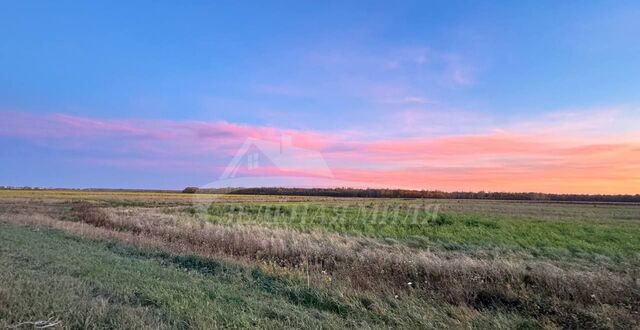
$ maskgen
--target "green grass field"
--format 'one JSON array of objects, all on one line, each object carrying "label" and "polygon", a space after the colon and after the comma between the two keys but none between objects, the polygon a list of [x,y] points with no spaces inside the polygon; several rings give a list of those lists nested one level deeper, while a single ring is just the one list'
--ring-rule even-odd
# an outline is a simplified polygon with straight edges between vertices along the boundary
[{"label": "green grass field", "polygon": [[[299,230],[321,229],[346,234],[360,234],[384,238],[394,238],[412,246],[470,250],[482,248],[522,249],[537,255],[604,256],[619,259],[636,256],[640,250],[640,227],[637,221],[615,221],[596,217],[604,215],[595,213],[593,218],[582,218],[583,214],[567,215],[554,220],[533,215],[527,216],[512,214],[494,214],[469,211],[448,210],[437,213],[425,201],[419,204],[428,206],[418,208],[412,203],[368,201],[363,206],[357,203],[342,204],[337,207],[326,203],[281,203],[277,204],[245,203],[213,204],[206,211],[206,220],[215,223],[247,223],[270,226],[277,226]],[[540,204],[538,213],[544,214],[548,206]],[[516,207],[513,203],[503,202],[504,207]],[[479,202],[464,201],[465,205]],[[441,201],[429,201],[435,204]]]},{"label": "green grass field", "polygon": [[477,328],[481,329],[632,328],[640,327],[640,205],[538,203],[493,201],[357,199],[263,196],[198,196],[198,200],[179,194],[50,192],[0,191],[0,327],[34,328],[32,322],[47,320],[56,323],[55,328],[81,329],[86,328],[168,328],[191,329],[230,328]]}]

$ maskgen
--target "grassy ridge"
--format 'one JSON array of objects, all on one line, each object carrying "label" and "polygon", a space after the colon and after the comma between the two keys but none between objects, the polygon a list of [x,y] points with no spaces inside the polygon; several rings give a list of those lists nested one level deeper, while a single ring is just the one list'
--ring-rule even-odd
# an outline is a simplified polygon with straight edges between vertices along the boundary
[{"label": "grassy ridge", "polygon": [[461,326],[467,317],[467,326],[497,325],[506,328],[522,325],[530,325],[534,322],[509,313],[492,312],[482,315],[459,308],[443,305],[436,307],[414,297],[389,300],[370,295],[344,297],[306,287],[303,283],[294,280],[267,275],[257,270],[199,258],[142,250],[107,242],[99,242],[68,235],[56,230],[37,230],[22,226],[0,224],[0,281],[13,285],[0,287],[0,328],[26,321],[53,319],[61,320],[64,328],[183,328],[283,328],[406,327],[438,327]]}]

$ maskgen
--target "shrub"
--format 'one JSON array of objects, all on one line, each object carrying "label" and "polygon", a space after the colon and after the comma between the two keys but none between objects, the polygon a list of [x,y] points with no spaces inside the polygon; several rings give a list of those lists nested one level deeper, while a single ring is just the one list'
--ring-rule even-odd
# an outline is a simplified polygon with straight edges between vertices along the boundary
[{"label": "shrub", "polygon": [[199,190],[199,188],[197,187],[187,187],[183,189],[182,193],[186,193],[193,194],[197,193]]},{"label": "shrub", "polygon": [[110,224],[107,214],[100,209],[94,205],[86,201],[82,201],[73,206],[71,210],[77,217],[79,221],[100,227],[106,227]]}]

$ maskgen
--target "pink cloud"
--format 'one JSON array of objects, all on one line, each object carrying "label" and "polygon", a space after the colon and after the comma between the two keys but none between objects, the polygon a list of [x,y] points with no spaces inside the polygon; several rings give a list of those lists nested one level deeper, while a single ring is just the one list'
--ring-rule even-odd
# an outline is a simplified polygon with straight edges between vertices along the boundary
[{"label": "pink cloud", "polygon": [[300,147],[317,149],[325,146],[336,138],[330,135],[313,132],[290,130],[271,127],[262,127],[234,124],[222,121],[215,122],[148,120],[111,120],[90,118],[60,114],[36,114],[12,111],[1,111],[0,115],[3,119],[0,129],[0,136],[18,137],[33,140],[48,141],[55,140],[61,145],[77,145],[70,142],[77,138],[82,138],[87,145],[95,141],[110,138],[126,139],[126,143],[152,148],[154,144],[159,145],[168,144],[180,149],[184,153],[199,153],[222,149],[226,146],[234,146],[247,138],[255,138],[273,141],[279,141],[282,135],[288,135],[293,137],[293,144]]},{"label": "pink cloud", "polygon": [[[577,130],[561,130],[536,132],[535,125],[528,124],[527,128],[494,130],[484,134],[384,139],[372,139],[370,135],[355,134],[344,132],[317,132],[219,122],[131,120],[109,120],[57,114],[38,114],[4,111],[0,115],[4,119],[0,125],[0,136],[25,139],[51,148],[70,149],[97,153],[101,156],[87,156],[80,159],[90,165],[112,166],[128,168],[151,168],[168,171],[197,171],[208,172],[221,171],[247,138],[277,142],[284,136],[290,136],[293,146],[320,152],[329,165],[336,179],[357,186],[381,186],[420,189],[563,192],[594,193],[637,193],[640,180],[640,140],[637,133],[601,135],[596,139]],[[292,169],[266,167],[252,173],[263,175],[301,175]],[[294,161],[305,161],[292,155]]]}]

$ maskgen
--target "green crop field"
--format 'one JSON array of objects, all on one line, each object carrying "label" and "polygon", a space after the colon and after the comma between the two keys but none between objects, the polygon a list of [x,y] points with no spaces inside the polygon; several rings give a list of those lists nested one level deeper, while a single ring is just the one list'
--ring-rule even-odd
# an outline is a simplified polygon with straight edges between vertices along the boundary
[{"label": "green crop field", "polygon": [[640,327],[640,204],[522,202],[479,200],[382,199],[275,196],[203,195],[133,192],[27,191],[5,190],[0,195],[0,327],[27,328],[46,325],[67,329],[101,328],[169,328],[192,329],[231,328],[352,328],[615,329]]}]

